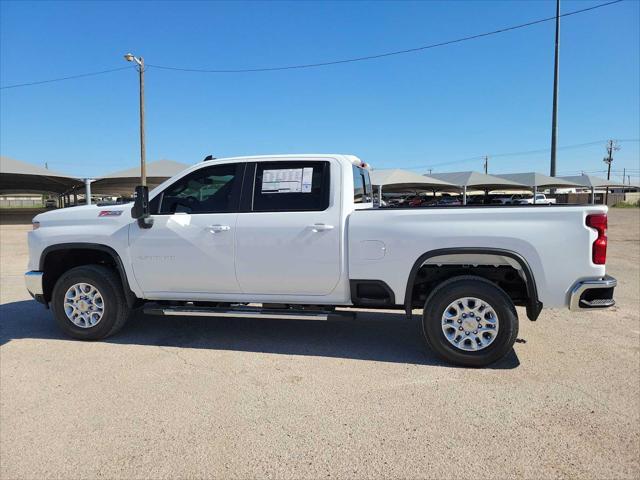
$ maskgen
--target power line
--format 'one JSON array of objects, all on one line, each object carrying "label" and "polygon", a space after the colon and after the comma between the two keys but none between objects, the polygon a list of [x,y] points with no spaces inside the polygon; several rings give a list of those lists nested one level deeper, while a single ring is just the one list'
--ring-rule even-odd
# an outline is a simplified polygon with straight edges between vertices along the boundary
[{"label": "power line", "polygon": [[[205,73],[250,73],[312,68],[370,60],[399,55],[412,53],[477,39],[535,25],[557,19],[554,16],[488,32],[472,35],[456,39],[413,48],[347,59],[296,65],[255,68],[231,69],[214,69],[188,68],[149,64],[147,65],[153,68],[186,72]],[[609,2],[582,9],[573,11],[560,15],[560,17],[565,17],[578,14],[619,3],[624,0],[614,0]]]},{"label": "power line", "polygon": [[[421,169],[454,164],[472,162],[470,161],[484,160],[486,155],[480,155],[463,159],[444,162],[427,164],[418,166],[406,167],[412,170]],[[523,156],[548,152],[551,148],[543,148],[545,149],[530,150],[526,151],[503,153],[489,153],[488,157],[504,157]],[[565,150],[605,144],[608,141],[606,140],[602,140],[563,146],[556,148],[559,150]],[[617,142],[640,142],[640,139],[622,139]]]},{"label": "power line", "polygon": [[[587,173],[606,173],[608,169],[596,170],[587,170],[584,169],[580,170],[563,170],[561,173],[564,175],[574,174]],[[630,169],[624,169],[616,170],[612,169],[611,171],[612,175],[624,173],[622,172],[625,171],[632,176],[636,176],[640,175],[640,173],[638,170]]]},{"label": "power line", "polygon": [[[496,154],[492,154],[492,156],[499,157],[503,157],[518,156],[534,154],[543,153],[549,152],[550,148],[541,149],[525,151],[506,153]],[[607,140],[601,140],[597,141],[590,142],[565,146],[557,147],[558,150],[563,150],[576,148],[580,148],[590,146],[601,145],[607,142]],[[626,139],[617,141],[624,142],[636,142],[640,141],[640,139]]]},{"label": "power line", "polygon": [[80,74],[69,76],[53,79],[30,82],[10,85],[5,86],[1,86],[0,89],[8,89],[43,84],[86,77],[99,75],[123,70],[128,69],[133,67],[130,66],[122,67],[99,71]]},{"label": "power line", "polygon": [[[488,32],[477,34],[443,42],[407,49],[359,57],[325,62],[296,65],[258,68],[232,69],[211,69],[185,68],[162,65],[147,64],[148,67],[167,70],[203,73],[239,73],[262,72],[298,69],[313,68],[341,64],[364,61],[417,52],[463,42],[511,31],[555,20],[554,16]],[[62,77],[52,79],[0,86],[0,90],[31,86],[63,81],[99,75],[124,70],[131,67],[128,66]],[[565,13],[559,17],[565,17],[620,3],[625,0],[614,0],[609,2]]]}]

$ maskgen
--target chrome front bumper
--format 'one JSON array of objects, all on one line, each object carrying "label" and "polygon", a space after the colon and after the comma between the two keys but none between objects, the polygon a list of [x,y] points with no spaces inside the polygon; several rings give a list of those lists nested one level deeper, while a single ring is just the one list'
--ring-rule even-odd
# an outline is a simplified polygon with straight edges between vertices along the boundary
[{"label": "chrome front bumper", "polygon": [[579,310],[601,308],[607,308],[615,305],[615,301],[613,298],[613,293],[617,283],[616,279],[608,275],[600,279],[586,280],[578,282],[573,288],[570,295],[569,310]]},{"label": "chrome front bumper", "polygon": [[25,279],[25,284],[27,289],[34,299],[44,304],[43,283],[43,272],[35,271],[30,271],[25,273],[24,277]]}]

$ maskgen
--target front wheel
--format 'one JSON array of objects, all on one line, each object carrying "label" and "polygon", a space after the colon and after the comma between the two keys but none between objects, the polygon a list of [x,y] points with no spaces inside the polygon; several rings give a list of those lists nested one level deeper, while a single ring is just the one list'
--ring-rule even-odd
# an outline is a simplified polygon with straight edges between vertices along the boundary
[{"label": "front wheel", "polygon": [[503,290],[484,278],[471,276],[461,276],[445,281],[433,290],[425,304],[422,323],[424,336],[427,344],[432,350],[447,361],[457,365],[472,367],[483,367],[497,361],[511,351],[518,333],[518,320],[515,308],[511,300]]},{"label": "front wheel", "polygon": [[112,270],[100,265],[86,265],[73,268],[63,274],[57,281],[53,289],[51,303],[55,318],[61,329],[68,335],[74,338],[85,340],[98,340],[114,334],[124,325],[130,313],[122,288],[119,276]]}]

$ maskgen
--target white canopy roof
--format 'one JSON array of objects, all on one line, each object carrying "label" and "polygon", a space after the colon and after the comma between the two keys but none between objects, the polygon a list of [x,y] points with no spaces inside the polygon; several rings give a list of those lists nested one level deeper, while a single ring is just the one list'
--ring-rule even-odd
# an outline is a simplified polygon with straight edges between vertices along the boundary
[{"label": "white canopy roof", "polygon": [[0,193],[62,193],[82,184],[82,182],[76,178],[57,172],[52,171],[40,166],[2,156],[0,159]]},{"label": "white canopy roof", "polygon": [[577,183],[557,177],[552,177],[536,172],[528,172],[524,173],[503,174],[497,176],[501,178],[519,183],[525,185],[530,188],[536,187],[572,187],[579,186]]},{"label": "white canopy roof", "polygon": [[[98,178],[92,185],[92,192],[100,194],[119,194],[126,195],[133,194],[136,185],[140,185],[140,167],[136,166],[128,169],[114,172]],[[189,165],[170,160],[159,160],[146,163],[146,169],[148,186],[152,188],[160,184],[169,178],[189,167]]]},{"label": "white canopy roof", "polygon": [[437,179],[442,180],[461,187],[484,189],[494,190],[499,189],[525,189],[528,187],[521,183],[496,176],[490,175],[472,171],[466,171],[462,172],[456,172],[432,174],[431,176]]},{"label": "white canopy roof", "polygon": [[418,174],[410,171],[399,169],[387,169],[383,170],[373,170],[370,174],[373,186],[382,186],[384,191],[408,189],[444,189],[446,190],[457,189],[457,186],[445,181],[438,179]]},{"label": "white canopy roof", "polygon": [[[146,171],[147,177],[155,177],[170,178],[190,166],[173,160],[163,159],[146,163]],[[140,166],[138,166],[115,172],[99,177],[100,179],[107,178],[140,178]]]},{"label": "white canopy roof", "polygon": [[73,178],[68,175],[52,171],[46,168],[40,166],[17,160],[4,156],[0,156],[0,172],[5,173],[25,175],[42,175],[52,177],[58,177]]},{"label": "white canopy roof", "polygon": [[558,177],[564,180],[569,181],[584,187],[594,188],[607,187],[622,187],[622,184],[590,175],[584,174],[577,176],[572,176]]}]

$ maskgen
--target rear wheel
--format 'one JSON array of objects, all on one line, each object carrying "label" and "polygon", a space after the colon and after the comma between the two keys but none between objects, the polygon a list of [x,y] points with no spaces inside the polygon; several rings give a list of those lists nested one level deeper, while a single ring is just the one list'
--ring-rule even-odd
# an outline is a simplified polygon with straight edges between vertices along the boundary
[{"label": "rear wheel", "polygon": [[86,265],[71,269],[63,274],[55,284],[52,294],[51,304],[57,323],[66,334],[74,338],[86,340],[95,340],[105,338],[116,333],[125,323],[130,313],[122,288],[119,276],[112,270],[100,265]]},{"label": "rear wheel", "polygon": [[486,366],[500,359],[510,352],[516,339],[518,331],[518,320],[515,308],[511,300],[503,290],[494,284],[480,277],[460,276],[446,281],[434,289],[425,304],[422,323],[424,336],[427,344],[433,351],[450,363],[472,367]]}]

